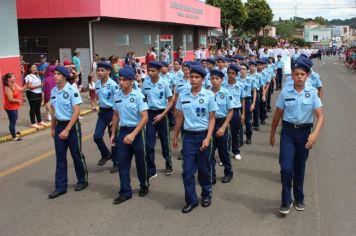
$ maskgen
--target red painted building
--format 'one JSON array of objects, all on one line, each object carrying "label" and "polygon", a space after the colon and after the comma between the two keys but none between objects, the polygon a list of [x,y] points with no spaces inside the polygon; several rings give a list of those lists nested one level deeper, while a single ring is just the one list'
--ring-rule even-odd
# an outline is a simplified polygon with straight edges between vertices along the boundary
[{"label": "red painted building", "polygon": [[61,61],[71,58],[75,50],[80,50],[84,73],[89,71],[90,63],[93,54],[98,53],[101,57],[118,56],[123,59],[128,51],[134,51],[137,58],[144,59],[148,49],[154,46],[158,51],[166,45],[171,47],[171,59],[175,56],[174,52],[178,47],[182,46],[188,60],[193,58],[193,50],[202,45],[206,46],[209,28],[220,27],[220,9],[205,4],[196,0],[75,0],[17,0],[17,8],[20,45],[20,52],[24,57],[26,61],[37,62],[40,54],[46,54],[50,58],[57,58]]}]

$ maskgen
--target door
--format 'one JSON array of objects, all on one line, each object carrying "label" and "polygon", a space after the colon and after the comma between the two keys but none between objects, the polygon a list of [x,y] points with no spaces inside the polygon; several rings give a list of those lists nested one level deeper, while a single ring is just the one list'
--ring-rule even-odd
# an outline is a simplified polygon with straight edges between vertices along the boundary
[{"label": "door", "polygon": [[167,58],[167,62],[168,64],[172,63],[173,59],[173,50],[174,52],[173,45],[173,35],[160,35],[159,41],[159,45],[158,49],[160,54],[161,49],[166,47],[167,45],[169,52],[169,57]]}]

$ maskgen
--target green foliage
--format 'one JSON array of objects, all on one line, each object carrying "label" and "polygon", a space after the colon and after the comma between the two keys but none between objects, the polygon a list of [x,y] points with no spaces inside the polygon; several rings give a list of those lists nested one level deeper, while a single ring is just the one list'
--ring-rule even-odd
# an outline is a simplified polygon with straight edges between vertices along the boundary
[{"label": "green foliage", "polygon": [[235,27],[233,28],[238,28],[242,26],[247,18],[247,12],[245,7],[241,0],[207,0],[206,3],[220,8],[221,10],[221,26],[223,30],[224,35],[226,36],[228,28],[231,26]]},{"label": "green foliage", "polygon": [[316,16],[318,17],[315,17],[314,21],[319,24],[322,25],[326,25],[327,21],[326,19],[321,16]]},{"label": "green foliage", "polygon": [[258,36],[257,39],[259,43],[259,46],[263,45],[264,46],[270,46],[274,47],[275,46],[278,44],[278,40],[272,37]]},{"label": "green foliage", "polygon": [[352,28],[356,28],[356,17],[352,17],[354,18],[342,20],[339,19],[335,19],[327,22],[328,25],[348,25]]},{"label": "green foliage", "polygon": [[298,38],[291,38],[293,39],[289,40],[289,42],[296,45],[300,47],[302,47],[306,46],[306,43],[304,39]]},{"label": "green foliage", "polygon": [[293,35],[295,35],[297,29],[299,29],[303,28],[303,21],[291,20],[282,20],[284,21],[279,21],[273,24],[276,26],[276,34],[283,38],[292,38]]},{"label": "green foliage", "polygon": [[261,28],[265,27],[266,25],[271,24],[273,16],[271,8],[265,0],[247,0],[246,4],[245,4],[248,14],[248,15],[247,19],[242,27],[246,30],[252,31],[257,35]]}]

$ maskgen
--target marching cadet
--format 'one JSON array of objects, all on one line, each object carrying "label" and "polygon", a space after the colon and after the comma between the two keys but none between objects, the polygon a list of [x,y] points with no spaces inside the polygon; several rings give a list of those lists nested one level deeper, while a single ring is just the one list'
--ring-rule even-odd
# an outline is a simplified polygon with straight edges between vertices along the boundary
[{"label": "marching cadet", "polygon": [[318,95],[322,100],[323,93],[322,82],[318,73],[317,73],[312,69],[313,63],[310,59],[307,58],[305,54],[302,54],[300,57],[301,61],[302,60],[310,66],[311,70],[311,72],[306,82],[311,84],[316,90],[317,88]]},{"label": "marching cadet", "polygon": [[216,184],[216,174],[215,167],[216,163],[215,156],[215,150],[218,149],[219,158],[222,163],[224,167],[224,176],[221,182],[226,183],[230,182],[233,177],[233,172],[228,150],[228,126],[230,122],[233,115],[233,100],[232,96],[229,91],[221,86],[224,78],[224,73],[215,69],[210,71],[210,78],[212,85],[212,91],[214,95],[216,103],[218,108],[215,115],[216,117],[215,125],[213,133],[212,142],[212,149],[210,157],[212,169],[212,184]]},{"label": "marching cadet", "polygon": [[[119,196],[114,200],[113,205],[121,204],[132,197],[132,191],[130,181],[130,171],[132,158],[135,154],[135,159],[137,174],[140,184],[139,196],[143,197],[147,195],[149,191],[149,187],[147,175],[147,168],[145,154],[144,128],[148,120],[148,116],[147,111],[148,107],[145,99],[140,90],[133,90],[132,86],[135,78],[134,71],[128,68],[124,68],[119,71],[119,84],[121,88],[120,92],[115,94],[114,99],[115,102],[113,107],[114,111],[111,134],[111,145],[116,148],[115,155],[119,163],[119,167],[120,187]],[[115,136],[119,125],[119,129],[117,137]]]},{"label": "marching cadet", "polygon": [[112,158],[112,152],[110,152],[103,139],[106,128],[108,128],[108,133],[110,137],[110,135],[112,126],[111,125],[112,123],[114,99],[114,95],[120,91],[116,82],[110,78],[111,64],[104,62],[99,62],[97,65],[97,75],[98,79],[96,82],[95,87],[99,105],[99,110],[94,135],[94,141],[97,145],[101,154],[101,158],[98,163],[99,167],[105,165],[107,161],[111,159],[113,160],[113,166],[110,172],[114,173],[118,170],[117,161]]},{"label": "marching cadet", "polygon": [[262,73],[261,71],[262,77],[263,85],[261,102],[260,103],[260,124],[264,125],[265,124],[266,124],[265,120],[267,117],[267,99],[269,88],[271,85],[271,75],[267,69],[266,67],[267,63],[267,61],[263,59],[261,60],[260,60],[262,68]]},{"label": "marching cadet", "polygon": [[281,55],[278,55],[277,57],[277,61],[275,63],[277,71],[276,72],[276,90],[281,89],[282,89],[282,85],[283,73],[284,64],[281,60]]},{"label": "marching cadet", "polygon": [[[292,67],[292,75],[294,84],[290,86],[285,86],[282,90],[276,104],[277,108],[274,115],[270,135],[270,144],[273,146],[275,142],[275,132],[281,118],[283,119],[283,124],[280,141],[280,154],[279,161],[281,169],[282,195],[282,202],[279,211],[282,214],[288,214],[293,203],[291,192],[292,185],[293,185],[294,207],[299,211],[303,211],[305,208],[303,187],[306,162],[309,152],[315,143],[318,137],[324,121],[324,117],[322,108],[322,104],[315,88],[306,83],[306,81],[311,70],[310,66],[303,61],[298,59],[294,63]],[[312,133],[314,113],[317,119],[316,126]]]},{"label": "marching cadet", "polygon": [[55,191],[51,192],[48,196],[49,199],[57,198],[61,195],[66,193],[68,180],[67,175],[67,151],[69,147],[72,156],[76,175],[78,181],[75,188],[75,191],[80,191],[84,189],[88,186],[88,174],[85,159],[81,149],[82,147],[82,140],[81,127],[79,122],[80,106],[82,99],[78,90],[67,82],[70,78],[70,72],[63,66],[57,66],[55,69],[54,78],[56,85],[51,92],[51,97],[50,101],[52,108],[51,134],[54,139],[56,156]]},{"label": "marching cadet", "polygon": [[228,90],[232,96],[232,103],[233,115],[230,124],[231,148],[232,153],[234,156],[235,160],[241,160],[241,156],[239,146],[239,134],[241,125],[244,123],[245,117],[245,112],[244,87],[241,82],[236,80],[236,78],[239,72],[239,67],[235,64],[231,64],[228,68],[228,83],[223,87]]},{"label": "marching cadet", "polygon": [[[248,70],[249,68],[247,64],[241,62],[240,67],[240,74],[237,78],[238,81],[242,83],[244,87],[245,111],[245,115],[246,137],[246,144],[251,144],[252,142],[252,132],[251,115],[255,108],[256,100],[256,86],[253,80],[248,75]],[[243,144],[243,128],[241,124],[240,133],[240,146],[244,145]]]},{"label": "marching cadet", "polygon": [[275,68],[275,63],[274,65],[275,60],[273,57],[269,57],[267,60],[268,64],[267,65],[267,71],[269,72],[271,79],[269,87],[268,85],[267,98],[267,112],[271,112],[271,99],[273,92],[274,85],[276,84],[275,79],[276,75]]},{"label": "marching cadet", "polygon": [[[161,62],[162,65],[160,77],[169,84],[170,88],[173,94],[175,86],[176,82],[174,74],[170,73],[169,70],[169,64],[165,62]],[[174,121],[174,114],[173,103],[172,106],[170,110],[167,115],[168,118],[169,128],[171,131],[172,129],[173,131],[175,122]],[[181,73],[180,75],[182,75]]]},{"label": "marching cadet", "polygon": [[261,74],[256,72],[257,63],[256,62],[251,60],[250,62],[249,60],[249,74],[250,78],[252,78],[256,86],[256,103],[255,108],[253,111],[253,120],[252,125],[255,130],[256,131],[260,131],[259,124],[260,106],[261,94],[260,90],[262,85],[262,76]]},{"label": "marching cadet", "polygon": [[173,147],[178,148],[178,137],[184,122],[183,155],[183,162],[182,166],[183,170],[182,176],[184,185],[186,206],[182,209],[182,213],[188,213],[198,206],[198,200],[195,188],[195,179],[194,175],[198,170],[198,175],[199,183],[202,188],[202,195],[201,206],[206,207],[211,206],[212,187],[210,155],[211,153],[211,139],[215,125],[215,112],[217,108],[213,93],[203,88],[203,84],[206,73],[202,66],[191,66],[190,77],[191,89],[180,94],[176,104],[177,113],[175,130],[173,138]]},{"label": "marching cadet", "polygon": [[155,61],[151,61],[149,64],[149,78],[144,81],[142,88],[142,94],[146,97],[148,105],[148,122],[146,126],[146,158],[148,166],[148,175],[149,179],[157,177],[155,161],[155,156],[156,134],[158,132],[161,144],[162,154],[165,160],[165,165],[166,165],[164,173],[166,175],[171,175],[173,171],[170,148],[170,143],[169,126],[167,116],[173,105],[173,95],[171,90],[169,84],[164,81],[162,77],[160,77],[160,73],[162,66],[161,62]]}]

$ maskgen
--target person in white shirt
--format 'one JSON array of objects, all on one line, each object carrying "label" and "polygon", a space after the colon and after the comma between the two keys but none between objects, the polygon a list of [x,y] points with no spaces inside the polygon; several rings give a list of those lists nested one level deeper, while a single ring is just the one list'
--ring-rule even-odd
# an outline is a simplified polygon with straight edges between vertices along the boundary
[{"label": "person in white shirt", "polygon": [[195,60],[201,59],[201,49],[200,48],[196,48],[198,49],[194,52],[195,54]]}]

